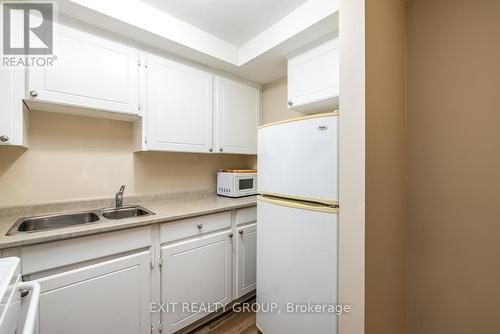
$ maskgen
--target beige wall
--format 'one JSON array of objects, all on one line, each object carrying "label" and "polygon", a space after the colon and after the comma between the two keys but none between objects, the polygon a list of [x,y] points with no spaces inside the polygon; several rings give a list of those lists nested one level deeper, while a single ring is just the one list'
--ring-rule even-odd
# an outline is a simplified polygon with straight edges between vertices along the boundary
[{"label": "beige wall", "polygon": [[262,110],[260,122],[264,124],[278,121],[295,117],[302,116],[303,114],[287,109],[287,78],[284,77],[266,85],[262,89],[262,93],[263,97],[262,102]]},{"label": "beige wall", "polygon": [[406,321],[405,241],[406,213],[406,98],[405,94],[406,78],[406,17],[404,0],[366,0],[366,194],[366,206],[365,301],[365,334],[403,334],[407,332]]},{"label": "beige wall", "polygon": [[500,2],[487,0],[414,0],[408,6],[408,140],[409,220],[408,231],[409,257],[408,261],[410,326],[412,334],[441,334],[500,333],[500,267],[499,263],[500,247],[500,101],[499,97],[500,81],[500,19]]},{"label": "beige wall", "polygon": [[148,152],[149,153],[133,153],[133,138],[132,123],[109,120],[42,112],[30,112],[29,149],[6,147],[0,147],[0,206],[5,206],[29,203],[109,196],[113,195],[122,183],[127,185],[126,194],[139,194],[180,191],[191,189],[215,186],[216,171],[220,168],[237,167],[253,167],[255,163],[255,156]]}]

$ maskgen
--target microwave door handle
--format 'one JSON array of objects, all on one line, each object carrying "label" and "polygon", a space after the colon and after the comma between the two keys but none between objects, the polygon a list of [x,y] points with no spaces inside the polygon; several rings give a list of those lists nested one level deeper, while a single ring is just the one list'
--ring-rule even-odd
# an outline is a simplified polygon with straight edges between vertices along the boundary
[{"label": "microwave door handle", "polygon": [[38,332],[37,327],[36,329],[37,324],[39,307],[40,291],[40,287],[39,283],[35,282],[20,282],[18,287],[22,294],[28,292],[24,296],[31,295],[27,311],[23,329],[21,333],[24,334],[37,334]]}]

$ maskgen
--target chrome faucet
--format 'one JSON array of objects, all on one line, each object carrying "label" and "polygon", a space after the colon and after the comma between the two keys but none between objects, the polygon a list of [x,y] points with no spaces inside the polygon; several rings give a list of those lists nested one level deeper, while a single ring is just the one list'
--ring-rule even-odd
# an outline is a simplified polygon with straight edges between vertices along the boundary
[{"label": "chrome faucet", "polygon": [[123,206],[123,197],[126,185],[122,185],[120,188],[119,192],[116,193],[115,198],[115,207],[118,208]]}]

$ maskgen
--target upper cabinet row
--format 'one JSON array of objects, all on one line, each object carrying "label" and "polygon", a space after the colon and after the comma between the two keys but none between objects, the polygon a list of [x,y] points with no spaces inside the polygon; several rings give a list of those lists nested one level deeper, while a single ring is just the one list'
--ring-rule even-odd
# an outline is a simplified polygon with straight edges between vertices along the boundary
[{"label": "upper cabinet row", "polygon": [[141,136],[140,150],[181,151],[206,153],[210,152],[252,154],[256,154],[257,131],[260,102],[260,90],[251,86],[219,76],[214,76],[208,72],[153,55],[148,55],[146,73],[147,78],[146,111],[147,117],[139,124]]},{"label": "upper cabinet row", "polygon": [[[260,106],[260,89],[250,85],[226,78],[196,67],[154,55],[141,52],[134,48],[75,28],[60,25],[54,34],[56,59],[51,66],[27,69],[24,88],[13,81],[19,80],[18,75],[2,76],[2,88],[5,80],[13,90],[21,88],[24,92],[15,98],[24,98],[29,109],[73,113],[117,119],[137,119],[135,126],[137,150],[176,151],[184,152],[256,154],[257,134]],[[11,98],[11,93],[8,100],[1,99],[0,120],[7,119],[16,130],[14,122],[22,112],[22,103]],[[0,125],[0,132],[15,133],[19,132]],[[22,140],[2,143],[22,145]]]},{"label": "upper cabinet row", "polygon": [[333,38],[300,54],[288,59],[288,108],[301,112],[315,112],[339,108],[339,55],[338,38]]}]

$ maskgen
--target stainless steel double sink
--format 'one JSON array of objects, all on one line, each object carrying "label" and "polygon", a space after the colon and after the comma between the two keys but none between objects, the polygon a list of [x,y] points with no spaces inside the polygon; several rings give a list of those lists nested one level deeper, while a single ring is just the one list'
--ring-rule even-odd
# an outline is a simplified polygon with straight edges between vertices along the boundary
[{"label": "stainless steel double sink", "polygon": [[7,235],[12,235],[24,233],[29,233],[48,230],[58,229],[66,227],[97,223],[104,219],[110,220],[114,220],[135,217],[154,215],[154,213],[144,207],[136,205],[131,206],[115,207],[89,211],[55,214],[40,216],[22,218],[17,221],[8,232]]}]

